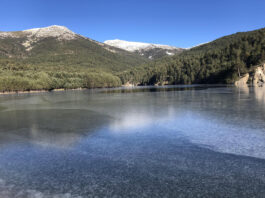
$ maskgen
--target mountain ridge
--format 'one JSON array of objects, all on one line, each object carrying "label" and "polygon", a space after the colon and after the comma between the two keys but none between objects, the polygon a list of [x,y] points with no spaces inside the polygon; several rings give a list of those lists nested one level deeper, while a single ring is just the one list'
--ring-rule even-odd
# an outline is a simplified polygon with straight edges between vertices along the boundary
[{"label": "mountain ridge", "polygon": [[156,59],[161,58],[165,56],[172,56],[181,53],[186,49],[167,45],[157,44],[138,42],[133,42],[116,39],[114,40],[107,40],[102,43],[86,37],[76,33],[64,26],[57,25],[53,25],[45,27],[28,29],[20,31],[0,31],[0,39],[22,39],[24,40],[22,44],[26,49],[26,51],[31,51],[36,43],[43,39],[48,38],[54,38],[59,41],[68,41],[82,38],[84,39],[88,39],[93,42],[102,46],[107,50],[114,53],[117,53],[118,49],[124,50],[128,52],[134,53],[143,57],[150,59]]}]

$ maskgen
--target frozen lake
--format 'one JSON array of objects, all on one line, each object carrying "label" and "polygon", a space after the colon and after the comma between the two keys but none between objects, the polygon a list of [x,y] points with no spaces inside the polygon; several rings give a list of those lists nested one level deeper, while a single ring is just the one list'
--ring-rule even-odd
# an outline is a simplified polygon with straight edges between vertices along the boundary
[{"label": "frozen lake", "polygon": [[242,88],[219,86],[171,86],[167,87],[150,87],[88,90],[0,96],[0,198],[36,198],[127,197],[186,197],[219,198],[229,197],[234,198],[265,197],[265,88],[246,87]]}]

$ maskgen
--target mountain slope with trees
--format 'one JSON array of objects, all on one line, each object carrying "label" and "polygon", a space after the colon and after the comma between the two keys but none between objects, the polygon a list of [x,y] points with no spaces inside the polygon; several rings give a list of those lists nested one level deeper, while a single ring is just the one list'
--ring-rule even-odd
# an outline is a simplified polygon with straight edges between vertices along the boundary
[{"label": "mountain slope with trees", "polygon": [[149,61],[148,59],[140,56],[90,39],[74,33],[62,26],[49,26],[51,27],[33,29],[24,31],[12,32],[0,32],[0,91],[36,90],[43,89],[70,88],[80,88],[107,87],[120,86],[122,81],[115,75],[116,73],[143,63]]},{"label": "mountain slope with trees", "polygon": [[119,75],[123,83],[129,82],[135,84],[147,85],[160,84],[180,84],[203,83],[233,83],[244,74],[253,70],[255,66],[265,61],[265,28],[248,32],[242,32],[227,36],[221,38],[209,43],[193,48],[173,57],[168,57],[149,63],[145,64],[122,73]]}]

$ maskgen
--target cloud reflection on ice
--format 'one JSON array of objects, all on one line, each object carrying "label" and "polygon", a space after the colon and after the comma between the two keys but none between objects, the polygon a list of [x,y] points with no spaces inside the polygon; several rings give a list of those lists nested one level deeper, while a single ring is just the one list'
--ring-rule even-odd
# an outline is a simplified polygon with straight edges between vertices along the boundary
[{"label": "cloud reflection on ice", "polygon": [[38,128],[38,125],[34,124],[32,124],[32,126],[30,128],[29,136],[32,143],[33,143],[40,146],[50,148],[56,148],[65,149],[70,148],[76,144],[82,137],[83,136],[78,133],[71,132],[59,133],[54,133],[54,131],[50,131]]},{"label": "cloud reflection on ice", "polygon": [[265,158],[265,135],[264,137],[265,129],[254,129],[247,125],[241,126],[240,123],[241,123],[240,118],[236,123],[237,117],[235,120],[231,120],[228,114],[226,120],[224,117],[220,121],[216,115],[193,111],[183,110],[181,114],[177,114],[172,111],[167,115],[161,116],[157,116],[146,114],[129,113],[121,119],[113,121],[110,126],[110,132],[122,134],[131,133],[138,133],[136,132],[147,133],[151,131],[154,133],[162,133],[166,134],[167,132],[179,134],[188,140],[203,147],[206,147],[216,151],[261,158]]},{"label": "cloud reflection on ice", "polygon": [[143,110],[138,112],[132,111],[128,111],[128,113],[123,114],[118,118],[114,120],[110,124],[109,129],[110,127],[111,132],[120,133],[130,133],[137,132],[140,130],[142,130],[147,127],[152,126],[156,124],[163,123],[161,122],[165,123],[173,120],[175,115],[174,108],[172,107],[168,107],[167,111],[162,116],[161,114],[157,115],[156,114],[143,111]]}]

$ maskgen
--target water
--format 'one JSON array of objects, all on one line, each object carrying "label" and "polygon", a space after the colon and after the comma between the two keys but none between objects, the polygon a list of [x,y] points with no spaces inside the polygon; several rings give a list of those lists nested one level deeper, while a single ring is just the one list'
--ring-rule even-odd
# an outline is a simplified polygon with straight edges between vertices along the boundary
[{"label": "water", "polygon": [[240,197],[265,197],[265,88],[242,88],[219,86],[173,86],[162,88],[151,87],[136,89],[108,89],[0,96],[0,198],[66,198],[97,197],[198,197],[208,198],[229,197],[233,198]]}]

